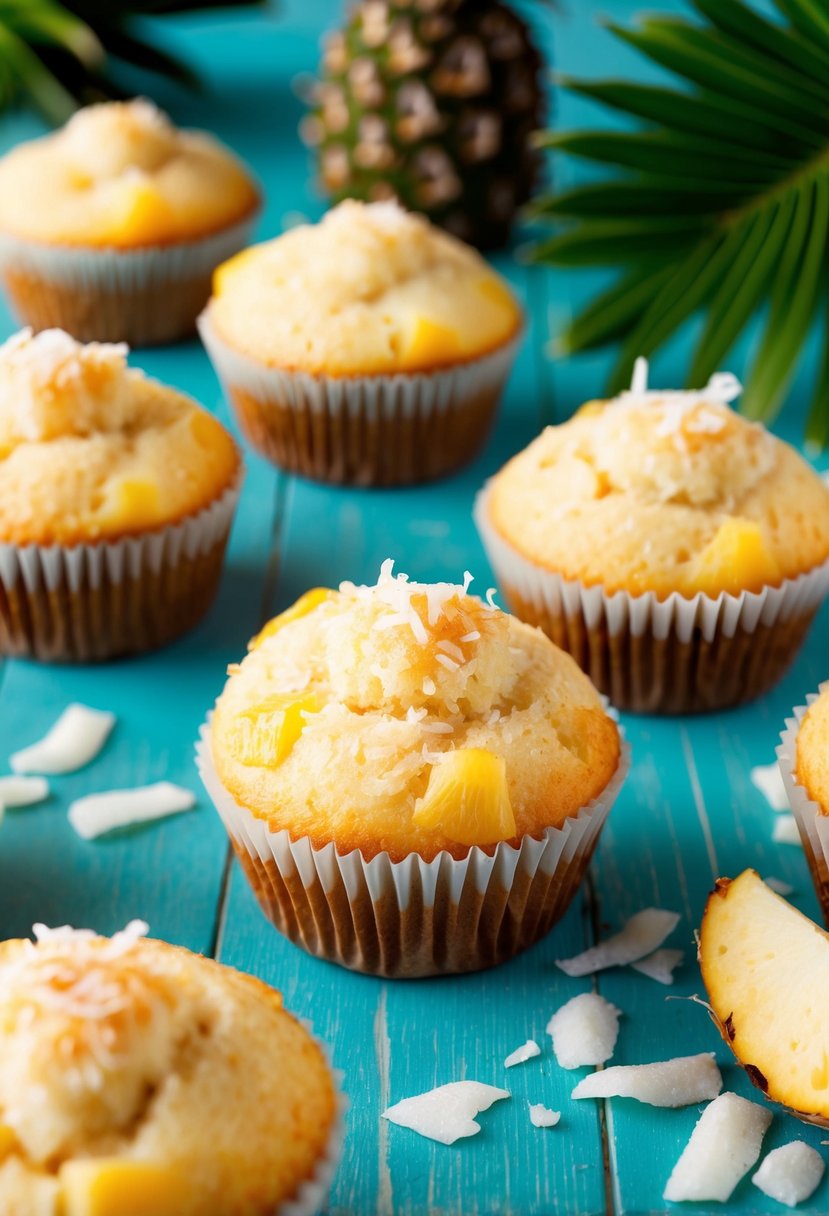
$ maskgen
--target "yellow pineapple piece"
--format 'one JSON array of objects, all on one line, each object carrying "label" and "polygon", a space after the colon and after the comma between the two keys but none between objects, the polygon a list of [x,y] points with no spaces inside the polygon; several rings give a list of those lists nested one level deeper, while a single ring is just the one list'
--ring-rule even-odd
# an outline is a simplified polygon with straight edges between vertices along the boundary
[{"label": "yellow pineapple piece", "polygon": [[231,257],[221,264],[214,272],[212,282],[212,290],[214,297],[223,293],[234,276],[249,261],[256,258],[258,251],[257,246],[252,246]]},{"label": "yellow pineapple piece", "polygon": [[17,1145],[17,1139],[13,1130],[7,1125],[0,1123],[0,1162],[10,1155]]},{"label": "yellow pineapple piece", "polygon": [[288,624],[309,614],[321,604],[333,599],[337,593],[327,588],[317,588],[308,591],[296,601],[294,605],[268,622],[260,632],[253,638],[248,647],[249,651],[255,650],[264,642],[277,633]]},{"label": "yellow pineapple piece", "polygon": [[512,838],[516,833],[516,824],[508,793],[505,761],[486,749],[467,748],[448,753],[446,758],[433,767],[425,794],[416,805],[413,816],[414,824],[424,828],[438,830],[452,840],[465,845],[486,845]]},{"label": "yellow pineapple piece", "polygon": [[101,226],[110,240],[126,240],[137,243],[150,242],[164,238],[169,234],[172,217],[170,206],[150,179],[139,174],[114,180],[110,184],[106,201],[106,218]]},{"label": "yellow pineapple piece", "polygon": [[306,724],[306,715],[320,712],[323,703],[316,694],[310,693],[298,697],[294,695],[275,695],[246,710],[237,718],[229,741],[231,753],[239,763],[249,766],[278,767],[290,754]]},{"label": "yellow pineapple piece", "polygon": [[177,1170],[155,1164],[113,1157],[107,1158],[69,1161],[61,1167],[62,1216],[174,1216],[180,1216],[189,1198],[190,1187],[186,1177]]},{"label": "yellow pineapple piece", "polygon": [[132,478],[125,478],[115,485],[112,497],[112,504],[109,514],[111,518],[128,525],[138,527],[152,526],[159,521],[161,514],[161,498],[158,484],[144,479]]},{"label": "yellow pineapple piece", "polygon": [[692,571],[693,588],[715,597],[723,591],[737,595],[744,590],[757,591],[766,585],[779,583],[781,576],[779,565],[768,548],[762,528],[753,520],[734,518],[725,521],[719,528],[713,539],[696,559]]},{"label": "yellow pineapple piece", "polygon": [[460,357],[463,353],[458,333],[454,328],[443,325],[421,316],[416,319],[407,340],[401,349],[401,363],[408,368],[423,368],[435,366]]}]

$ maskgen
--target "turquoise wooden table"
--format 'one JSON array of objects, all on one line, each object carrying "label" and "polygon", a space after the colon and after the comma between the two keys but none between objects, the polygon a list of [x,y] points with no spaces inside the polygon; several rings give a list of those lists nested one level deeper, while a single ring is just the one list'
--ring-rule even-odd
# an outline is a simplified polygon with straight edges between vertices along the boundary
[{"label": "turquoise wooden table", "polygon": [[[279,475],[252,455],[219,602],[206,622],[182,643],[146,659],[73,670],[9,662],[0,678],[0,773],[11,751],[39,737],[71,699],[118,713],[118,726],[100,759],[86,771],[53,781],[53,797],[41,807],[9,812],[0,834],[0,937],[28,934],[33,920],[115,930],[134,916],[146,918],[155,934],[256,974],[284,991],[286,1003],[330,1043],[352,1099],[345,1156],[331,1199],[330,1213],[387,1216],[430,1212],[456,1216],[662,1212],[663,1186],[698,1116],[698,1108],[663,1112],[628,1101],[571,1103],[568,1095],[580,1075],[557,1068],[544,1032],[550,1013],[592,982],[567,979],[554,965],[648,904],[677,910],[683,919],[670,941],[687,952],[672,990],[631,971],[603,973],[595,986],[625,1012],[614,1063],[641,1062],[715,1049],[729,1088],[753,1096],[699,1006],[674,998],[702,991],[692,938],[713,880],[750,865],[793,884],[795,902],[812,916],[818,912],[801,849],[771,843],[773,812],[748,780],[750,766],[771,761],[783,717],[829,674],[826,611],[817,622],[807,649],[782,685],[759,705],[718,716],[689,720],[626,719],[634,768],[601,841],[589,881],[564,922],[542,944],[496,972],[438,981],[378,982],[311,959],[279,936],[264,920],[229,850],[223,828],[198,785],[192,754],[198,727],[222,685],[225,665],[238,657],[261,622],[313,585],[375,580],[382,559],[392,555],[413,578],[456,580],[468,567],[484,590],[492,578],[470,518],[471,497],[485,478],[547,423],[599,391],[606,364],[596,357],[555,364],[544,356],[551,328],[596,282],[523,267],[505,255],[497,262],[529,304],[531,328],[494,437],[477,463],[458,477],[424,489],[399,492],[334,491]],[[210,85],[204,96],[164,95],[178,122],[211,127],[256,167],[268,194],[259,234],[273,235],[293,213],[319,214],[296,129],[302,108],[291,86],[297,73],[314,68],[320,31],[339,7],[321,0],[283,0],[279,15],[180,23],[169,36],[199,63]],[[83,843],[65,820],[69,801],[82,793],[140,784],[163,777],[200,791],[195,812],[109,840]],[[380,1120],[390,1102],[463,1077],[508,1087],[514,1096],[482,1117],[482,1133],[449,1149]],[[562,68],[575,73],[623,73],[636,64],[592,19],[600,6],[574,0],[542,35]],[[187,391],[228,420],[214,374],[197,342],[176,348],[134,352],[133,363]],[[783,1210],[744,1180],[729,1209],[744,1214]],[[777,1113],[766,1147],[800,1136],[817,1147],[821,1135]],[[41,130],[35,118],[19,115],[0,124],[2,148]],[[564,1111],[558,1128],[538,1131],[528,1123],[527,1099]],[[544,1045],[543,1056],[505,1073],[504,1056],[531,1036]],[[684,352],[681,344],[655,365],[657,382],[677,380]],[[587,117],[587,103],[565,98],[558,107],[564,125]],[[816,1214],[829,1210],[829,1183],[801,1211]],[[639,0],[608,0],[616,16],[628,20]],[[796,405],[782,433],[800,433]],[[4,311],[0,337],[14,328]]]}]

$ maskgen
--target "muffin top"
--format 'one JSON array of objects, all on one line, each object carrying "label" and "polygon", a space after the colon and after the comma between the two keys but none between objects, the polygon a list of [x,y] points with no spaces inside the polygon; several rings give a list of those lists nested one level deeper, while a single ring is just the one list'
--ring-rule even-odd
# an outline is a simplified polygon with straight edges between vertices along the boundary
[{"label": "muffin top", "polygon": [[365,204],[348,200],[330,211],[319,224],[296,227],[274,240],[253,247],[231,259],[215,272],[209,320],[234,348],[266,363],[288,369],[345,376],[432,370],[478,358],[514,338],[522,325],[521,310],[507,285],[473,249],[393,203]]},{"label": "muffin top", "polygon": [[0,543],[70,544],[120,538],[171,524],[206,507],[229,487],[239,473],[239,456],[231,436],[217,420],[189,398],[126,365],[126,345],[80,344],[61,330],[46,330],[35,336],[25,329],[0,346]]},{"label": "muffin top", "polygon": [[819,805],[823,814],[829,815],[829,684],[808,709],[800,725],[796,743],[796,778],[805,787],[810,799]]},{"label": "muffin top", "polygon": [[740,416],[728,405],[742,390],[734,377],[721,373],[699,392],[647,392],[640,386],[614,400],[587,403],[568,423],[548,428],[493,479],[484,506],[489,521],[504,540],[532,562],[581,583],[634,594],[653,592],[662,599],[674,591],[684,596],[757,591],[812,569],[829,558],[829,488],[796,451],[759,425]]},{"label": "muffin top", "polygon": [[205,132],[179,130],[149,101],[139,99],[127,102],[110,102],[81,109],[60,131],[19,145],[0,159],[0,232],[31,240],[70,245],[127,248],[163,245],[200,238],[243,220],[258,208],[258,191],[248,171],[229,150]]},{"label": "muffin top", "polygon": [[236,800],[276,831],[286,828],[294,839],[308,836],[317,847],[334,840],[341,854],[358,848],[367,859],[386,850],[395,861],[415,851],[428,861],[443,849],[460,858],[475,844],[492,852],[498,842],[539,834],[578,812],[605,788],[619,764],[619,733],[585,674],[541,633],[468,593],[469,574],[462,585],[411,583],[387,561],[375,587],[341,584],[339,591],[315,590],[269,624],[253,642],[248,656],[231,673],[212,720],[212,751],[219,778]]},{"label": "muffin top", "polygon": [[330,1070],[318,1045],[282,1007],[281,996],[259,981],[165,943],[141,939],[147,925],[136,922],[109,940],[84,930],[35,928],[37,942],[14,940],[0,944],[0,1210],[30,1216],[120,1216],[126,1194],[130,1208],[161,1216],[212,1216],[221,1211],[244,1216],[268,1216],[312,1174],[328,1143],[336,1117],[336,1093]]}]

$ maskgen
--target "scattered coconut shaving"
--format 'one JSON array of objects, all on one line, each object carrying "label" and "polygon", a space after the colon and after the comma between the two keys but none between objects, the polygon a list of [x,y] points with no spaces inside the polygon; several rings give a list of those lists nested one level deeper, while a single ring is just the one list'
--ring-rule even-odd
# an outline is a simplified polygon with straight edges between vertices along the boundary
[{"label": "scattered coconut shaving", "polygon": [[535,1040],[530,1039],[523,1045],[515,1050],[507,1056],[504,1062],[504,1068],[510,1068],[523,1063],[541,1054],[541,1048]]},{"label": "scattered coconut shaving", "polygon": [[[635,361],[631,387],[616,399],[617,406],[637,407],[653,405],[662,410],[662,418],[654,432],[661,437],[669,436],[679,430],[682,424],[688,422],[688,416],[701,407],[714,405],[727,406],[742,393],[742,385],[732,373],[716,373],[712,375],[706,387],[700,390],[685,391],[671,390],[652,390],[648,389],[649,367],[647,359],[640,357]],[[690,423],[687,429],[715,433],[724,427],[723,419],[713,411],[702,409]]]},{"label": "scattered coconut shaving", "polygon": [[768,887],[776,893],[784,897],[790,896],[794,893],[795,889],[791,884],[781,879],[774,877],[767,877],[764,881]]},{"label": "scattered coconut shaving", "polygon": [[631,968],[653,980],[664,985],[672,985],[674,981],[673,971],[684,961],[684,951],[676,949],[663,948],[631,964]]},{"label": "scattered coconut shaving", "polygon": [[548,1128],[556,1126],[559,1122],[561,1118],[561,1113],[547,1108],[542,1104],[536,1104],[528,1103],[529,1107],[529,1115],[532,1125],[538,1128]]},{"label": "scattered coconut shaving", "polygon": [[750,779],[752,783],[765,798],[775,812],[784,812],[789,810],[789,802],[779,765],[775,763],[764,766],[756,766],[750,770]]},{"label": "scattered coconut shaving", "polygon": [[382,1117],[393,1123],[410,1129],[424,1137],[448,1145],[455,1143],[458,1139],[473,1136],[482,1129],[475,1119],[476,1115],[488,1109],[497,1101],[511,1097],[509,1091],[474,1081],[467,1080],[443,1085],[425,1093],[401,1101],[384,1111]]},{"label": "scattered coconut shaving", "polygon": [[793,815],[781,815],[775,819],[772,836],[773,842],[790,845],[801,846],[802,842],[796,820]]},{"label": "scattered coconut shaving", "polygon": [[645,1065],[615,1066],[590,1075],[582,1080],[572,1092],[572,1099],[624,1097],[657,1107],[676,1108],[710,1100],[717,1097],[722,1087],[722,1076],[711,1052],[697,1055],[677,1058]]},{"label": "scattered coconut shaving", "polygon": [[191,791],[167,782],[159,782],[155,784],[128,790],[116,790],[90,795],[71,803],[68,814],[70,824],[82,839],[89,840],[118,829],[155,820],[190,810],[196,803],[195,795]]},{"label": "scattered coconut shaving", "polygon": [[613,966],[623,966],[639,960],[653,953],[675,929],[680,919],[678,914],[662,909],[648,908],[641,911],[628,920],[622,931],[594,947],[570,959],[556,961],[556,965],[570,977],[582,977]]},{"label": "scattered coconut shaving", "polygon": [[619,1031],[620,1010],[596,993],[583,993],[573,998],[552,1015],[546,1029],[552,1039],[554,1054],[559,1065],[566,1069],[603,1064],[612,1057]]},{"label": "scattered coconut shaving", "polygon": [[751,1181],[767,1196],[789,1207],[793,1207],[811,1197],[821,1182],[825,1169],[823,1159],[817,1151],[802,1141],[795,1141],[772,1150],[765,1158]]},{"label": "scattered coconut shaving", "polygon": [[67,707],[44,737],[38,742],[13,754],[10,759],[10,766],[15,774],[67,774],[88,765],[99,753],[117,721],[114,714],[89,708],[80,704],[72,704]]},{"label": "scattered coconut shaving", "polygon": [[45,778],[38,776],[8,776],[0,778],[0,806],[6,809],[27,807],[41,802],[47,799],[50,793],[49,785]]},{"label": "scattered coconut shaving", "polygon": [[772,1112],[731,1092],[726,1092],[715,1099],[703,1112],[667,1183],[663,1196],[666,1201],[673,1202],[710,1200],[727,1203],[739,1182],[759,1158],[763,1138],[772,1120]]}]

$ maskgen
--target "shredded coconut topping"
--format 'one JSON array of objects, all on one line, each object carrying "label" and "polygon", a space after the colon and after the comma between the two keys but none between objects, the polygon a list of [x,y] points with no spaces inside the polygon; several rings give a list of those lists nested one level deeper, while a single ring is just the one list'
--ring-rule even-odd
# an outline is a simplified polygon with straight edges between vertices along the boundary
[{"label": "shredded coconut topping", "polygon": [[654,433],[664,439],[678,432],[683,426],[689,431],[703,433],[718,433],[726,423],[721,415],[712,410],[706,410],[704,406],[728,406],[742,393],[742,384],[732,373],[716,373],[710,379],[706,387],[700,390],[672,391],[648,390],[649,369],[647,360],[641,357],[635,363],[631,388],[616,398],[615,405],[623,407],[640,407],[649,405],[658,406],[662,415]]}]

